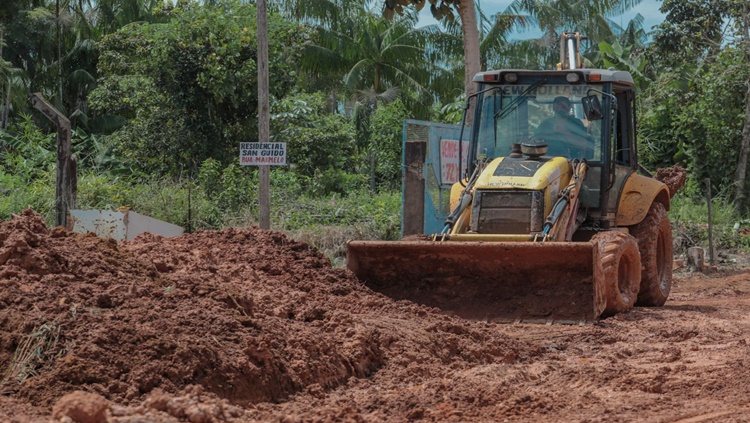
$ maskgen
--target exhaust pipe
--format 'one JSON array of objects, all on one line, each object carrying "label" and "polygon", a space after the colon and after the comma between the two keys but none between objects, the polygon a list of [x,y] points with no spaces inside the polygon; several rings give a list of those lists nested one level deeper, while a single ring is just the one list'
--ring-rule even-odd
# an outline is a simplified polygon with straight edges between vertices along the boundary
[{"label": "exhaust pipe", "polygon": [[578,32],[563,32],[561,39],[561,57],[558,69],[564,70],[567,69],[577,69],[581,68],[580,47],[580,43],[583,38]]}]

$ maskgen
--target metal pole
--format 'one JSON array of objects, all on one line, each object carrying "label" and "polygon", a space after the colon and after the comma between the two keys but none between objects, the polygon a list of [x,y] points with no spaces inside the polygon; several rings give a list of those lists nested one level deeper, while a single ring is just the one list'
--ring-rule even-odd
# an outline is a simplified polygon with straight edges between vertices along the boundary
[{"label": "metal pole", "polygon": [[712,230],[712,204],[711,196],[712,198],[711,187],[711,183],[709,178],[705,178],[706,190],[707,201],[708,219],[708,231],[709,253],[709,263],[714,266],[714,252]]},{"label": "metal pole", "polygon": [[[268,142],[270,137],[269,72],[268,45],[267,20],[267,0],[257,0],[257,27],[258,49],[257,53],[258,63],[258,96],[259,142]],[[259,226],[263,229],[270,229],[270,166],[266,165],[259,165]]]}]

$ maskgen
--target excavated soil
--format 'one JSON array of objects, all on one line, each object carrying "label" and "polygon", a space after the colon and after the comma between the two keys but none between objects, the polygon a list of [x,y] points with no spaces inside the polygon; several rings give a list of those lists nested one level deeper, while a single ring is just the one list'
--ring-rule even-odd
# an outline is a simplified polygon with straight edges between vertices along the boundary
[{"label": "excavated soil", "polygon": [[659,168],[653,178],[664,183],[668,186],[670,193],[670,197],[673,197],[685,183],[687,179],[687,173],[685,169],[678,165],[675,165],[669,168]]},{"label": "excavated soil", "polygon": [[0,421],[156,422],[339,421],[364,422],[395,421],[536,421],[750,422],[750,273],[742,269],[708,275],[676,274],[671,299],[661,308],[641,308],[586,326],[499,324],[469,321],[404,301],[394,301],[364,287],[345,270],[332,269],[327,258],[282,234],[253,228],[201,232],[170,239],[149,235],[122,244],[46,228],[38,215],[28,211],[0,226]]}]

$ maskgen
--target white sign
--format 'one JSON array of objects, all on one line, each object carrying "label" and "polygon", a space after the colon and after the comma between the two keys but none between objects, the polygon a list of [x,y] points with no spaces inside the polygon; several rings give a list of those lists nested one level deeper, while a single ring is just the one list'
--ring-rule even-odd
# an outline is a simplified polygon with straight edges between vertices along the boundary
[{"label": "white sign", "polygon": [[240,142],[240,165],[286,165],[286,143],[276,142]]},{"label": "white sign", "polygon": [[[458,141],[449,139],[440,139],[440,156],[441,178],[441,184],[453,184],[459,181],[459,160]],[[467,140],[462,143],[462,166],[461,168],[464,172],[467,168],[469,144]]]}]

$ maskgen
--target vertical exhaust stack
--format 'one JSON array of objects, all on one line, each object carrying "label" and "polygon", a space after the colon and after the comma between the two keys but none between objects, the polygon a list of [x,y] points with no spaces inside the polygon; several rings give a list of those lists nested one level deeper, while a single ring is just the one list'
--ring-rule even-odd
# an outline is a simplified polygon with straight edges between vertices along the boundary
[{"label": "vertical exhaust stack", "polygon": [[582,69],[580,51],[580,43],[583,38],[578,32],[563,32],[561,38],[560,53],[561,51],[560,62],[558,65],[558,70],[577,69]]}]

